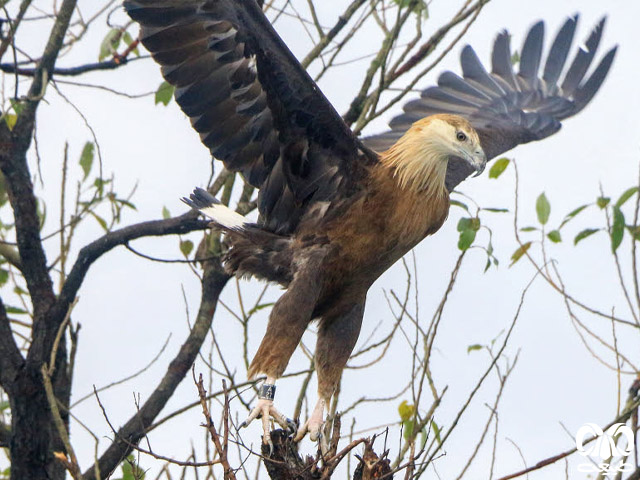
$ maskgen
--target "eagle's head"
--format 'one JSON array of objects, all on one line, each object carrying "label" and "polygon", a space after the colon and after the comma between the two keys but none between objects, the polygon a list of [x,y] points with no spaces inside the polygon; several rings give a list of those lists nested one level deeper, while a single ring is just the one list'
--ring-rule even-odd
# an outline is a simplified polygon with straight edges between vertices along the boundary
[{"label": "eagle's head", "polygon": [[426,143],[430,144],[433,149],[439,152],[442,161],[448,161],[450,157],[459,158],[467,162],[477,175],[481,174],[485,167],[487,160],[476,131],[466,119],[457,115],[441,114],[428,117],[415,123],[414,127],[420,129],[418,135],[424,135]]},{"label": "eagle's head", "polygon": [[382,155],[383,162],[394,170],[394,175],[402,188],[407,187],[431,193],[441,193],[446,192],[445,179],[449,161],[464,161],[478,175],[484,170],[487,160],[476,131],[467,120],[460,116],[447,114],[440,114],[430,116],[415,122],[399,141]]}]

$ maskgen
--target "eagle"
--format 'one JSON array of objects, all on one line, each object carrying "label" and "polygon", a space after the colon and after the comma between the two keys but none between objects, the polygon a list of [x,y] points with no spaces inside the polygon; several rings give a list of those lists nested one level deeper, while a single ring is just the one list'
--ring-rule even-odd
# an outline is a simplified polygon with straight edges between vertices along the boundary
[{"label": "eagle", "polygon": [[265,443],[270,443],[270,418],[286,429],[292,423],[274,407],[275,385],[311,321],[318,321],[315,361],[319,399],[308,420],[295,432],[296,442],[308,433],[314,442],[321,436],[324,414],[359,336],[367,293],[373,282],[408,251],[443,225],[449,213],[451,191],[471,174],[480,175],[488,161],[518,145],[551,136],[561,128],[561,121],[581,111],[598,91],[613,62],[617,47],[611,48],[588,76],[606,23],[603,17],[569,64],[568,59],[578,19],[577,15],[564,22],[543,61],[544,22],[535,23],[526,36],[516,72],[506,30],[496,35],[489,73],[468,45],[461,52],[462,77],[447,70],[439,76],[438,83],[404,106],[404,112],[390,121],[390,131],[367,138],[357,138],[272,27],[256,0],[127,0],[123,3],[130,17],[141,25],[141,41],[161,68],[163,77],[176,88],[174,97],[213,156],[259,190],[257,205],[259,216],[256,224],[225,206],[203,189],[196,189],[185,201],[224,231],[230,248],[224,260],[226,269],[237,276],[254,277],[279,284],[286,289],[271,310],[265,335],[249,367],[248,378],[264,375],[257,402],[243,425],[261,416]]}]

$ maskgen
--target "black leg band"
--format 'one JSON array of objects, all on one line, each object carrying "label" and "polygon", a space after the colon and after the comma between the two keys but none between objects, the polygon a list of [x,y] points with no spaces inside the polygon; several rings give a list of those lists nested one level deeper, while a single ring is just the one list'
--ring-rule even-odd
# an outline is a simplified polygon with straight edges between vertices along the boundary
[{"label": "black leg band", "polygon": [[275,396],[276,388],[276,386],[272,384],[268,384],[264,383],[261,387],[259,395],[259,399],[273,400]]}]

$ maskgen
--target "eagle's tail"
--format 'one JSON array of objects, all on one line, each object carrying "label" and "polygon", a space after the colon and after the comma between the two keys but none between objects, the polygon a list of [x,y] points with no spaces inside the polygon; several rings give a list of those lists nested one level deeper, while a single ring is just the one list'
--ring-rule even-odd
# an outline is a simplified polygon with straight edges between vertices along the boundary
[{"label": "eagle's tail", "polygon": [[292,241],[290,237],[278,235],[264,230],[256,224],[249,222],[246,218],[222,204],[206,191],[200,188],[196,188],[189,198],[181,199],[189,206],[212,219],[216,226],[224,230],[229,236],[230,249],[223,258],[225,269],[228,273],[243,277],[255,276],[270,281],[279,283],[286,287],[292,279],[292,251],[290,247]]},{"label": "eagle's tail", "polygon": [[241,232],[246,229],[249,223],[246,218],[221,203],[207,191],[201,188],[195,188],[189,198],[183,197],[182,201],[191,207],[213,220],[216,225],[226,231]]}]

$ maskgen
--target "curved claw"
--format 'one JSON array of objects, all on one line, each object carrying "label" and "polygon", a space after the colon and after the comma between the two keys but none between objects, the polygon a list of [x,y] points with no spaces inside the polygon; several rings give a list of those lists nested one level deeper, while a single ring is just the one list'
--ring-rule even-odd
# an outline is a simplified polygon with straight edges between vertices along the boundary
[{"label": "curved claw", "polygon": [[247,427],[252,421],[259,417],[262,419],[263,435],[263,443],[269,445],[271,453],[272,454],[274,449],[270,434],[270,418],[273,418],[277,424],[287,431],[295,431],[295,424],[279,412],[273,405],[273,400],[263,399],[259,399],[256,405],[252,410],[246,420],[239,425],[239,428]]},{"label": "curved claw", "polygon": [[325,454],[328,452],[329,448],[328,440],[323,433],[323,428],[325,423],[320,417],[319,421],[317,418],[311,417],[298,431],[295,436],[293,441],[297,442],[301,441],[308,432],[310,440],[314,442],[318,441],[322,453]]},{"label": "curved claw", "polygon": [[288,418],[287,419],[288,427],[287,431],[291,434],[289,435],[295,435],[297,431],[298,425],[297,423],[292,420]]},{"label": "curved claw", "polygon": [[322,437],[322,428],[324,424],[322,418],[318,419],[311,416],[298,431],[294,437],[294,441],[297,442],[301,441],[305,436],[309,432],[311,441],[316,441]]},{"label": "curved claw", "polygon": [[327,400],[320,398],[317,403],[311,415],[302,427],[297,433],[294,439],[295,442],[299,442],[303,439],[307,432],[310,433],[310,439],[313,441],[322,440],[322,428],[324,424],[324,410]]}]

